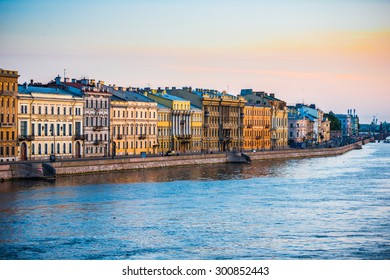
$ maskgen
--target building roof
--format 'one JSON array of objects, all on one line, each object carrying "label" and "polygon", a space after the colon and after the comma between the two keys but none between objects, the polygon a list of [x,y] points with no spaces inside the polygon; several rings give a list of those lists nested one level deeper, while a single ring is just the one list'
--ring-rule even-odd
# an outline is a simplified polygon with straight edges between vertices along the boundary
[{"label": "building roof", "polygon": [[158,93],[154,95],[161,97],[162,98],[163,98],[173,101],[184,101],[189,102],[189,101],[180,97],[172,95],[167,93],[165,94],[160,94]]},{"label": "building roof", "polygon": [[45,87],[33,86],[29,86],[26,84],[22,85],[19,85],[18,88],[18,92],[22,94],[40,93],[47,94],[55,94],[72,95],[72,93],[68,91],[62,90],[64,89]]}]

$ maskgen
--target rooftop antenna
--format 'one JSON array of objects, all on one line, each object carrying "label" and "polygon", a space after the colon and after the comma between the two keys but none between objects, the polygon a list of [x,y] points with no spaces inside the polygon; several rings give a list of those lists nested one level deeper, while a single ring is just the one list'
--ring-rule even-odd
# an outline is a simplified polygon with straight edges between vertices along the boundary
[{"label": "rooftop antenna", "polygon": [[66,69],[64,67],[64,81],[66,77]]}]

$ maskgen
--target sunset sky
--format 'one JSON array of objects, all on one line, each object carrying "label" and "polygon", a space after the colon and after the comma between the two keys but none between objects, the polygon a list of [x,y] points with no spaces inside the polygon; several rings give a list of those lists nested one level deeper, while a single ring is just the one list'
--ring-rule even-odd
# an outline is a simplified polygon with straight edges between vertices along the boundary
[{"label": "sunset sky", "polygon": [[98,1],[34,1],[0,0],[0,68],[20,71],[20,83],[33,79],[38,82],[48,82],[58,75],[63,77],[65,68],[67,77],[74,78],[88,77],[123,86],[145,87],[186,86],[226,90],[233,94],[239,94],[241,88],[251,88],[258,91],[272,92],[289,104],[300,102],[313,103],[326,112],[346,113],[348,109],[356,109],[362,123],[370,122],[374,114],[381,120],[390,122],[390,0],[385,0],[269,1],[190,0]]}]

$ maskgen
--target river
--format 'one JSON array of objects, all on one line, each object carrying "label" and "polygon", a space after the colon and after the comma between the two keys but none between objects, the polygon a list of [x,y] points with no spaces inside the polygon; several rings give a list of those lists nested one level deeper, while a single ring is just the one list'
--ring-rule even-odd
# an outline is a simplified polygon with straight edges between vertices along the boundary
[{"label": "river", "polygon": [[155,259],[215,259],[219,260],[228,259],[390,259],[390,144],[371,143],[364,146],[362,150],[354,150],[343,155],[335,157],[266,161],[259,161],[248,164],[223,164],[109,173],[94,175],[65,177],[52,181],[17,181],[0,183],[0,259]]}]

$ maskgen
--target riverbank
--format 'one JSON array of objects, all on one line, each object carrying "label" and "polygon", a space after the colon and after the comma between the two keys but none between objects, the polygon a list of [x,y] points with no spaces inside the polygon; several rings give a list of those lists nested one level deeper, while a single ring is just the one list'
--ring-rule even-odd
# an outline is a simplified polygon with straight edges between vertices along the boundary
[{"label": "riverbank", "polygon": [[[133,157],[126,158],[102,159],[89,159],[44,163],[13,163],[6,165],[0,165],[0,180],[30,179],[35,178],[39,179],[52,178],[59,176],[68,176],[76,174],[85,174],[118,171],[157,168],[162,168],[174,166],[178,166],[208,164],[229,163],[229,156],[224,153],[222,154],[209,154],[156,157],[135,158]],[[314,157],[324,157],[340,155],[357,148],[357,143],[340,147],[332,148],[302,149],[250,152],[244,153],[253,161],[263,160],[288,159]],[[368,140],[363,143],[368,143]]]}]

